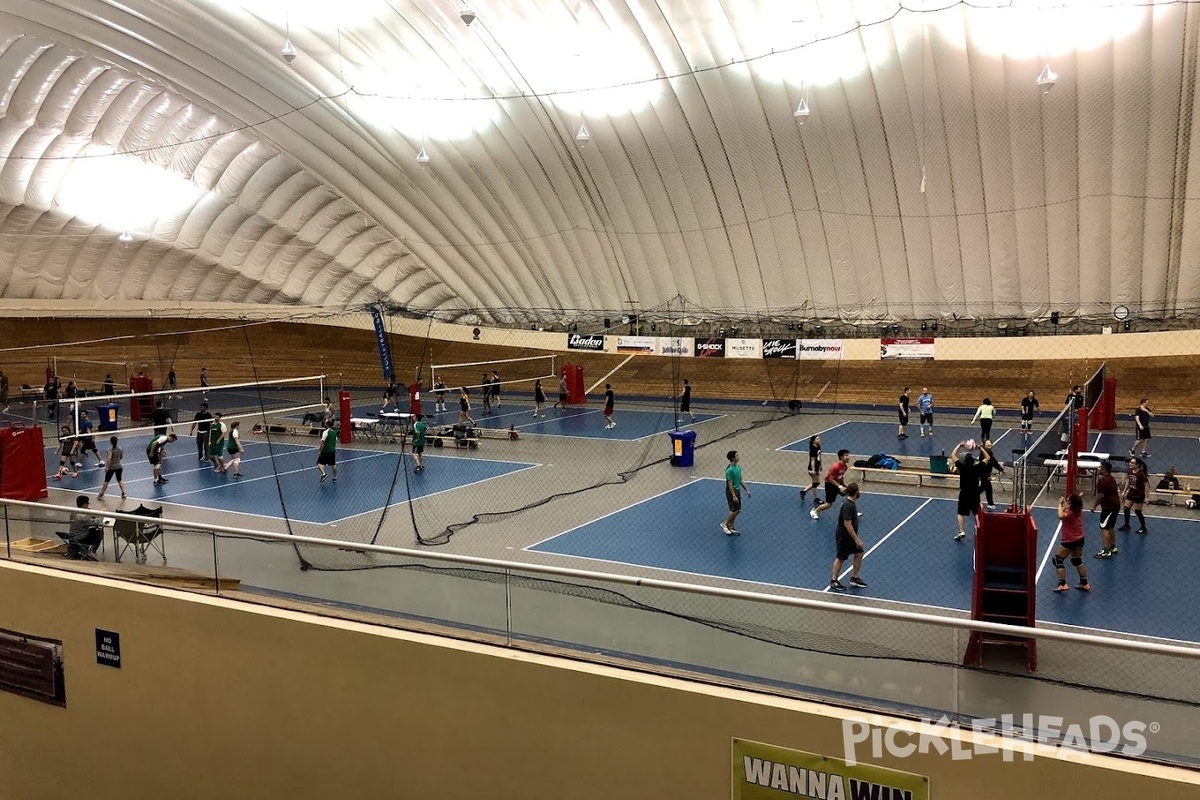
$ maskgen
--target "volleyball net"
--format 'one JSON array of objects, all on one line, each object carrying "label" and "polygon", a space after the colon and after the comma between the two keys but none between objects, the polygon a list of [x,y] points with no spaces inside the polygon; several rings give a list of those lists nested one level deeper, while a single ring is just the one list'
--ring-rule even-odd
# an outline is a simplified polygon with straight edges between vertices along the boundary
[{"label": "volleyball net", "polygon": [[543,381],[543,388],[547,395],[557,391],[559,375],[557,368],[559,357],[555,354],[540,355],[450,364],[435,364],[430,367],[430,381],[426,388],[427,393],[440,382],[446,386],[448,392],[456,395],[461,388],[465,388],[471,396],[482,396],[486,394],[498,393],[502,396],[505,387],[531,396],[535,383]]},{"label": "volleyball net", "polygon": [[40,401],[40,408],[35,408],[35,416],[54,424],[59,440],[101,436],[150,436],[163,433],[185,436],[191,432],[191,425],[202,408],[212,415],[219,414],[228,425],[237,420],[246,426],[300,427],[305,420],[320,416],[326,394],[326,375],[307,376],[182,389],[162,389],[107,395],[65,397],[56,401]]}]

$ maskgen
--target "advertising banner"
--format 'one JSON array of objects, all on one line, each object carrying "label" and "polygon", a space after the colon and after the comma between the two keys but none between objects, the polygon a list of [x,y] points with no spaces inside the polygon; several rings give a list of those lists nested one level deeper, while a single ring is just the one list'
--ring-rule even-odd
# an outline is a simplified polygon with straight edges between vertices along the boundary
[{"label": "advertising banner", "polygon": [[687,337],[659,337],[656,341],[656,353],[659,355],[692,357],[694,350],[694,339]]},{"label": "advertising banner", "polygon": [[844,355],[844,344],[842,339],[801,339],[799,343],[798,354],[799,359],[819,360],[841,359]]},{"label": "advertising banner", "polygon": [[797,358],[797,340],[793,339],[764,339],[762,342],[762,357],[765,359],[793,359]]},{"label": "advertising banner", "polygon": [[725,355],[725,340],[721,338],[700,338],[695,340],[694,348],[696,357],[703,358],[723,358]]},{"label": "advertising banner", "polygon": [[569,333],[567,340],[567,349],[592,351],[599,352],[604,350],[605,344],[605,339],[603,335],[599,334],[587,334]]},{"label": "advertising banner", "polygon": [[377,346],[381,362],[384,379],[390,382],[395,379],[389,341],[381,311],[377,306],[373,306],[370,311],[377,340]]},{"label": "advertising banner", "polygon": [[851,765],[842,760],[735,738],[732,742],[732,800],[783,800],[794,797],[861,798],[893,798],[907,800],[929,800],[929,777],[862,763]]},{"label": "advertising banner", "polygon": [[617,352],[624,353],[654,354],[656,349],[656,341],[657,337],[639,336],[617,336]]},{"label": "advertising banner", "polygon": [[746,339],[728,338],[724,340],[725,342],[725,358],[750,358],[757,359],[762,358],[762,340],[758,339]]},{"label": "advertising banner", "polygon": [[880,359],[885,360],[904,359],[927,360],[933,360],[935,338],[881,338]]}]

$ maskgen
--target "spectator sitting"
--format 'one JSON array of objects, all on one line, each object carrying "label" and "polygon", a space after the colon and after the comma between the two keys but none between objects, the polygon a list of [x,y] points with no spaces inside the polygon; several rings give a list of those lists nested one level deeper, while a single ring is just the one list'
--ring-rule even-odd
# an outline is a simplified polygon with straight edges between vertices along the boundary
[{"label": "spectator sitting", "polygon": [[[90,515],[77,513],[72,515],[69,525],[68,536],[68,547],[67,558],[79,560],[95,560],[95,554],[103,539],[103,528],[96,524],[96,519]],[[89,509],[89,498],[85,495],[78,495],[76,501],[77,508],[84,510]]]},{"label": "spectator sitting", "polygon": [[1175,467],[1171,467],[1163,476],[1156,488],[1158,491],[1171,490],[1179,491],[1182,487],[1177,476],[1177,472]]}]

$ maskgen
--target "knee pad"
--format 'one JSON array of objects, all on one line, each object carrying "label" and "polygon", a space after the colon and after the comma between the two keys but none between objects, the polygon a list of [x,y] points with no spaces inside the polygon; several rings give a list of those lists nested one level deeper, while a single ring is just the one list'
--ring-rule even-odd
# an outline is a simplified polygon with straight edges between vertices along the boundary
[{"label": "knee pad", "polygon": [[1076,568],[1080,567],[1083,563],[1083,558],[1079,556],[1074,556],[1070,558],[1072,565]]},{"label": "knee pad", "polygon": [[1060,569],[1064,568],[1065,564],[1065,560],[1062,556],[1055,555],[1051,558],[1056,569]]}]

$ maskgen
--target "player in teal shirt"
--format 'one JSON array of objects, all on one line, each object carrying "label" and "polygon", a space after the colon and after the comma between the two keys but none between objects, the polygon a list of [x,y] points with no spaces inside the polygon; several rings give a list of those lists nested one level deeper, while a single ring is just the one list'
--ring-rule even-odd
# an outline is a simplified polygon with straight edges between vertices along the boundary
[{"label": "player in teal shirt", "polygon": [[744,482],[739,456],[737,450],[732,450],[727,453],[727,458],[730,463],[725,472],[726,496],[729,514],[721,526],[722,531],[727,535],[734,536],[741,534],[735,527],[736,519],[741,510],[741,492],[744,488],[747,497],[752,496],[749,487]]}]

